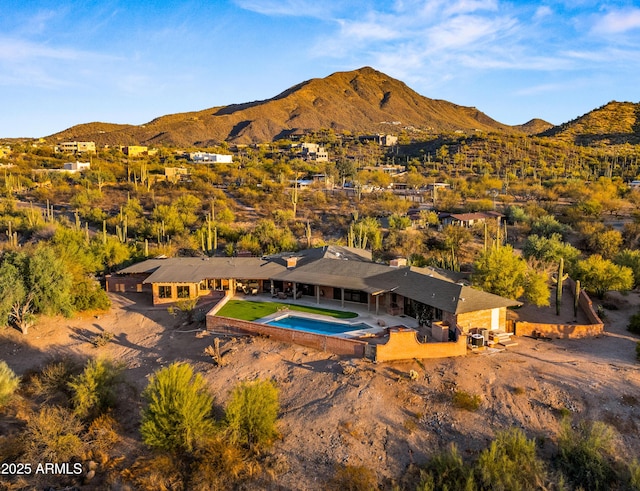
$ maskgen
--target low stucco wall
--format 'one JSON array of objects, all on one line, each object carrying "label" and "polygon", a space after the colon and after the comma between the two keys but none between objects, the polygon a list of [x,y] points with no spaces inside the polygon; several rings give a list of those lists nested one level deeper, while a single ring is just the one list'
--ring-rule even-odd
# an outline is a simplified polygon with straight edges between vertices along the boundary
[{"label": "low stucco wall", "polygon": [[[559,339],[577,339],[601,335],[604,331],[604,324],[595,311],[591,300],[585,291],[581,290],[579,298],[579,307],[585,314],[590,324],[554,324],[534,323],[522,321],[515,322],[515,330],[514,334],[521,336],[543,337]],[[567,279],[572,292],[575,291],[575,282],[570,278]],[[570,299],[573,301],[574,296]]]},{"label": "low stucco wall", "polygon": [[262,324],[253,322],[206,314],[206,329],[218,332],[239,334],[262,335],[274,340],[296,344],[340,355],[362,358],[365,354],[367,343],[362,341],[318,334]]},{"label": "low stucco wall", "polygon": [[437,342],[423,343],[418,340],[417,336],[417,332],[411,329],[399,328],[391,328],[389,331],[389,338],[386,344],[375,345],[374,361],[380,362],[396,360],[408,360],[416,358],[420,359],[453,357],[466,355],[467,351],[467,336],[464,334],[459,334],[457,342]]},{"label": "low stucco wall", "polygon": [[524,322],[519,321],[515,323],[515,335],[520,336],[542,337],[560,339],[577,339],[589,337],[594,337],[602,334],[604,330],[603,324],[591,324],[587,325],[581,324],[548,324]]}]

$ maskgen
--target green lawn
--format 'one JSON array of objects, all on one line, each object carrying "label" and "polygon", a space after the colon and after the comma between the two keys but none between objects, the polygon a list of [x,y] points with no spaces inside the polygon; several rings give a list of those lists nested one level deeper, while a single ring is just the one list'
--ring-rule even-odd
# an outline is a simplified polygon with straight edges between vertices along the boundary
[{"label": "green lawn", "polygon": [[216,314],[220,316],[252,321],[277,312],[278,310],[287,309],[294,311],[298,311],[319,314],[341,319],[345,319],[357,317],[357,313],[326,309],[273,302],[246,301],[238,300],[231,300]]}]

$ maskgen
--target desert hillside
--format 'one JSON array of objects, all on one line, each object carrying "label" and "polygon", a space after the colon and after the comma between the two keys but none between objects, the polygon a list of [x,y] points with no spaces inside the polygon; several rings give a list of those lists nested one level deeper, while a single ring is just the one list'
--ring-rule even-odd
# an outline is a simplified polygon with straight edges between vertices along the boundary
[{"label": "desert hillside", "polygon": [[[264,142],[286,137],[294,133],[330,128],[336,131],[374,132],[397,133],[404,128],[415,128],[436,134],[455,131],[472,132],[476,130],[491,131],[512,131],[511,127],[500,123],[473,107],[460,106],[443,100],[430,99],[419,94],[402,82],[369,67],[352,71],[335,73],[325,78],[308,80],[292,87],[271,99],[208,109],[200,111],[162,116],[144,125],[136,126],[93,123],[78,125],[51,136],[51,140],[89,140],[101,144],[130,144],[191,146],[216,144],[224,141],[236,143]],[[528,126],[523,124],[519,131],[526,131]]]}]

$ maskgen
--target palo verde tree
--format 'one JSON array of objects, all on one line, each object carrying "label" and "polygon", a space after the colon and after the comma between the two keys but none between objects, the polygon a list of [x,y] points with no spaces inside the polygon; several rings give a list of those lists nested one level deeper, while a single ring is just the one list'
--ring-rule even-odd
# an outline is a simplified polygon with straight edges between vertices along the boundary
[{"label": "palo verde tree", "polygon": [[163,450],[193,452],[197,442],[213,430],[214,425],[211,415],[213,398],[207,390],[203,377],[199,374],[195,374],[191,365],[184,363],[175,363],[154,373],[151,377],[148,385],[142,394],[146,404],[142,412],[141,434],[144,442],[150,447]]},{"label": "palo verde tree", "polygon": [[226,408],[225,416],[232,442],[245,445],[251,449],[262,447],[270,443],[278,434],[276,427],[276,423],[279,410],[278,389],[271,380],[258,380],[253,382],[242,383],[235,387]]},{"label": "palo verde tree", "polygon": [[515,255],[512,247],[508,245],[491,247],[481,253],[474,264],[473,283],[484,291],[512,299],[517,299],[523,296],[532,303],[539,306],[549,305],[549,290],[548,285],[540,273],[529,267],[524,259]]}]

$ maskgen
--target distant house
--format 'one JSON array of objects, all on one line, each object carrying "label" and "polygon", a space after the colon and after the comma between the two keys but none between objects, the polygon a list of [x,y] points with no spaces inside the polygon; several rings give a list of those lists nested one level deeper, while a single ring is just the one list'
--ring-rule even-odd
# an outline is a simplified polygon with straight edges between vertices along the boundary
[{"label": "distant house", "polygon": [[490,220],[496,220],[499,226],[503,215],[497,212],[490,211],[488,212],[478,212],[457,214],[449,213],[439,213],[439,220],[443,226],[450,225],[465,227],[467,228],[472,227],[477,224],[486,222]]},{"label": "distant house", "polygon": [[640,188],[640,180],[634,180],[629,182],[629,187],[632,189],[636,189]]},{"label": "distant house", "polygon": [[96,153],[96,149],[95,142],[83,142],[73,141],[71,142],[61,142],[55,147],[56,151],[68,153]]},{"label": "distant house", "polygon": [[448,326],[453,332],[457,329],[464,333],[474,328],[505,330],[507,308],[521,303],[472,288],[444,276],[433,269],[409,267],[401,259],[388,266],[373,262],[368,251],[333,245],[296,252],[290,252],[261,257],[232,257],[150,259],[123,269],[107,278],[107,291],[149,292],[154,305],[172,303],[181,299],[207,296],[217,291],[233,296],[240,286],[250,285],[252,292],[314,299],[318,305],[330,300],[339,301],[343,308],[347,302],[364,304],[377,315],[381,311],[391,315],[413,317],[426,326],[438,321]]},{"label": "distant house", "polygon": [[382,146],[392,146],[397,144],[398,138],[397,136],[385,134],[376,134],[374,135],[366,135],[359,137],[359,141],[372,141]]},{"label": "distant house", "polygon": [[321,162],[324,161],[328,161],[328,155],[327,151],[323,147],[318,144],[312,143],[303,143],[300,145],[301,149],[301,155],[304,160],[315,161]]},{"label": "distant house", "polygon": [[78,161],[65,163],[64,162],[62,170],[73,173],[79,172],[90,169],[90,162],[81,162]]},{"label": "distant house", "polygon": [[189,154],[189,160],[190,160],[196,163],[201,163],[205,162],[210,163],[232,163],[233,159],[232,155],[210,153],[200,152],[193,152]]},{"label": "distant house", "polygon": [[122,152],[126,155],[130,157],[135,157],[143,155],[148,154],[148,147],[146,146],[139,146],[129,145],[131,146],[126,146],[122,147]]}]

